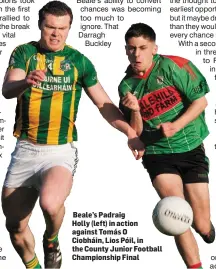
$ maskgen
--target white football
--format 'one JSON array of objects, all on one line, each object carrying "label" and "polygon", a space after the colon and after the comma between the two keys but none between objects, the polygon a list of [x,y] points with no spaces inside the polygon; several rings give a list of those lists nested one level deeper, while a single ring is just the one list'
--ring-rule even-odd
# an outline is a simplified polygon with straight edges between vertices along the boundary
[{"label": "white football", "polygon": [[153,211],[152,219],[153,217],[153,222],[157,229],[164,234],[173,236],[175,235],[179,235],[185,232],[191,225],[193,221],[193,212],[191,207],[189,203],[185,200],[179,197],[174,196],[171,196],[164,198],[158,202]]}]

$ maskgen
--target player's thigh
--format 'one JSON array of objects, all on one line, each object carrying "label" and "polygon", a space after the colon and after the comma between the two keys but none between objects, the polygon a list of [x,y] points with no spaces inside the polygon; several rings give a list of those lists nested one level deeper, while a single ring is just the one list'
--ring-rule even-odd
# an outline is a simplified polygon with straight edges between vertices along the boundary
[{"label": "player's thigh", "polygon": [[11,188],[3,187],[2,192],[2,208],[4,213],[6,217],[6,226],[9,231],[16,231],[18,232],[23,230],[27,225],[33,209],[37,200],[38,196],[38,192],[36,189],[32,188],[23,187],[17,188]]},{"label": "player's thigh", "polygon": [[208,183],[203,182],[201,183],[184,184],[185,194],[185,196],[188,201],[190,204],[193,210],[194,216],[194,223],[197,223],[201,221],[201,220],[205,221],[209,221],[210,219],[210,205],[209,190]]},{"label": "player's thigh", "polygon": [[62,166],[54,166],[43,172],[42,177],[42,184],[40,192],[40,203],[41,207],[44,211],[48,211],[48,213],[54,214],[58,212],[58,211],[63,205],[67,197],[70,193],[72,186],[73,179],[72,176],[72,172],[68,169]]},{"label": "player's thigh", "polygon": [[176,154],[154,154],[150,155],[144,155],[143,160],[143,164],[145,169],[146,168],[148,172],[151,179],[153,185],[156,190],[161,198],[168,196],[178,196],[183,198],[184,197],[183,192],[183,187],[182,178],[181,178],[179,169],[177,167],[178,162],[179,164],[180,159],[180,155]]},{"label": "player's thigh", "polygon": [[182,180],[180,176],[176,174],[170,174],[164,173],[156,176],[153,180],[153,185],[159,196],[162,198],[169,196],[176,196],[184,198]]}]

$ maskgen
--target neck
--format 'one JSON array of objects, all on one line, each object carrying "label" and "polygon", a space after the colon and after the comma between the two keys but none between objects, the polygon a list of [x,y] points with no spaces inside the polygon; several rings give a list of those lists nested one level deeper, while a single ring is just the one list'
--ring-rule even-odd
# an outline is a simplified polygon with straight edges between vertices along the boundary
[{"label": "neck", "polygon": [[43,40],[40,39],[38,43],[39,43],[40,48],[49,52],[53,52],[62,51],[64,48],[64,46],[61,48],[57,50],[52,50],[47,47],[43,41]]},{"label": "neck", "polygon": [[144,69],[142,72],[145,73],[150,69],[153,63],[153,60],[149,63],[148,64]]}]

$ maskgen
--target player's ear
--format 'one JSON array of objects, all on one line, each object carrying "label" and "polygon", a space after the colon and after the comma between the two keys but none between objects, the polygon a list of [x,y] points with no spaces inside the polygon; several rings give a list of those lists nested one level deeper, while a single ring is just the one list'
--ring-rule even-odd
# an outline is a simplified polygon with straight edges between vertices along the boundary
[{"label": "player's ear", "polygon": [[156,43],[153,49],[153,55],[157,54],[158,49],[158,45],[157,47]]},{"label": "player's ear", "polygon": [[125,50],[127,57],[128,55],[128,47],[129,46],[125,45]]},{"label": "player's ear", "polygon": [[41,25],[39,19],[38,22],[38,27],[41,31]]}]

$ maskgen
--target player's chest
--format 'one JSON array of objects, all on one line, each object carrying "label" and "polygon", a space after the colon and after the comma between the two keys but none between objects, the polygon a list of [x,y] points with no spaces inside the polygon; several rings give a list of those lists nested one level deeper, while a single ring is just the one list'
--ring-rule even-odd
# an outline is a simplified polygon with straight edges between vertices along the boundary
[{"label": "player's chest", "polygon": [[73,83],[73,81],[78,79],[79,73],[78,69],[75,64],[72,58],[64,56],[48,55],[37,53],[32,56],[29,60],[27,64],[27,72],[29,73],[30,71],[37,70],[46,70],[46,82],[51,83],[55,82],[56,83]]},{"label": "player's chest", "polygon": [[182,102],[182,98],[181,95],[174,85],[162,75],[164,74],[158,72],[151,75],[151,76],[146,79],[138,79],[136,85],[134,80],[133,94],[137,97],[139,103],[141,114],[144,120],[148,120],[152,119],[169,111],[176,107],[176,106]]},{"label": "player's chest", "polygon": [[30,60],[27,67],[28,73],[34,70],[45,70],[45,80],[35,87],[41,90],[54,91],[61,91],[66,92],[72,91],[76,86],[76,90],[80,89],[79,84],[81,83],[78,69],[71,58],[63,56],[57,56],[53,55],[49,56],[38,53],[32,56]]}]

